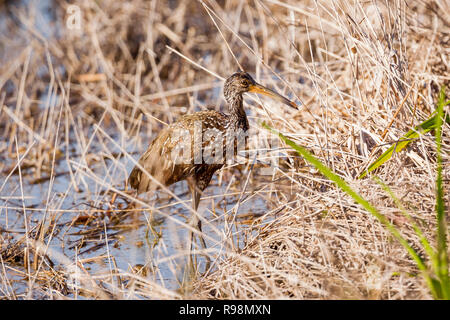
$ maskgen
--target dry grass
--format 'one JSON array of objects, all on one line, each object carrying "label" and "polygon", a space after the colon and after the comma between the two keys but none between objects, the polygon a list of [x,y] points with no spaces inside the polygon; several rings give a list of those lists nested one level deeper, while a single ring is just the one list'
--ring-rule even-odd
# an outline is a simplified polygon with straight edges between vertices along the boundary
[{"label": "dry grass", "polygon": [[[124,190],[124,182],[138,155],[144,151],[154,133],[184,113],[205,109],[207,105],[224,106],[220,96],[221,80],[241,67],[255,76],[256,80],[300,101],[303,108],[298,113],[258,98],[247,108],[251,126],[258,133],[263,120],[313,152],[391,219],[411,243],[420,243],[391,198],[371,179],[356,180],[357,175],[403,134],[433,113],[440,86],[450,84],[450,8],[445,1],[278,1],[274,0],[222,1],[101,1],[79,1],[83,19],[80,30],[66,29],[68,3],[57,0],[48,14],[42,4],[26,7],[5,3],[0,8],[5,17],[0,20],[0,228],[0,298],[77,298],[81,295],[93,298],[178,298],[261,299],[265,298],[364,299],[430,299],[430,293],[404,249],[368,214],[287,148],[270,154],[280,158],[280,166],[273,176],[260,175],[253,161],[224,168],[214,181],[214,190],[223,190],[223,194],[208,193],[201,202],[220,216],[210,223],[209,241],[215,262],[211,271],[195,280],[194,289],[184,293],[167,284],[168,274],[177,275],[183,250],[168,252],[166,239],[147,249],[149,260],[143,268],[110,252],[125,244],[123,238],[140,235],[151,223],[149,209],[168,223],[165,232],[177,238],[176,228],[186,226],[173,215],[189,215],[189,204],[176,188],[161,191],[159,205],[133,197]],[[431,240],[435,229],[435,143],[432,135],[426,135],[375,172],[391,187]],[[444,185],[449,208],[450,146],[449,125],[443,125]],[[256,198],[264,201],[264,215],[258,216],[244,204]],[[137,242],[130,255],[137,255],[142,244]],[[90,267],[95,260],[101,267]],[[251,147],[262,148],[253,141]]]}]

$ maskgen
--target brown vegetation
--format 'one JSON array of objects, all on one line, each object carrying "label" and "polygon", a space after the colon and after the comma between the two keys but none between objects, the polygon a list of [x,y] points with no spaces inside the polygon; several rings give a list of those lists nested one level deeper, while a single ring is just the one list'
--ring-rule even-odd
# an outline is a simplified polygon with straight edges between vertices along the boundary
[{"label": "brown vegetation", "polygon": [[[259,124],[264,121],[310,150],[391,219],[412,243],[420,242],[391,199],[371,178],[356,179],[359,173],[406,132],[432,114],[441,85],[449,86],[450,41],[449,8],[445,1],[279,1],[275,0],[221,1],[100,1],[80,1],[81,29],[68,29],[66,22],[70,15],[67,1],[32,1],[30,7],[6,1],[0,5],[0,260],[0,298],[76,298],[80,295],[96,298],[152,298],[261,299],[265,298],[364,299],[430,299],[429,291],[406,252],[377,221],[286,147],[268,154],[281,159],[279,169],[271,176],[258,174],[263,161],[226,166],[215,176],[212,189],[202,199],[209,211],[208,252],[214,261],[212,270],[197,277],[192,290],[181,291],[176,280],[182,262],[184,238],[176,230],[186,227],[183,216],[189,216],[189,197],[185,197],[186,188],[162,190],[157,199],[136,199],[125,188],[125,181],[131,169],[156,132],[185,113],[214,108],[222,111],[222,80],[240,68],[252,74],[256,80],[301,103],[301,111],[293,111],[268,100],[247,96],[246,107],[251,127],[264,133]],[[377,176],[388,184],[430,238],[435,228],[435,142],[429,133],[376,171]],[[443,126],[444,185],[449,208],[450,154],[449,124]],[[120,248],[128,248],[125,257],[120,255]]]}]

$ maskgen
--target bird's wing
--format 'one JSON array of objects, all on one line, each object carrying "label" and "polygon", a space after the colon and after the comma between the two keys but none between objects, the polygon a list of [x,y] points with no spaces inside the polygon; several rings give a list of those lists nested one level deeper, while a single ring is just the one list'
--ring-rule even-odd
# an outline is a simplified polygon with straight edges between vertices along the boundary
[{"label": "bird's wing", "polygon": [[[169,185],[173,183],[184,179],[193,174],[202,166],[215,163],[220,167],[217,163],[221,161],[220,156],[221,150],[223,155],[223,138],[228,127],[228,118],[225,114],[215,111],[204,111],[182,116],[175,122],[162,130],[152,142],[147,150],[142,156],[139,161],[140,165],[157,180],[164,185]],[[150,190],[152,185],[151,179],[147,174],[143,174],[142,170],[137,165],[131,173],[129,179],[130,185],[140,193]]]}]

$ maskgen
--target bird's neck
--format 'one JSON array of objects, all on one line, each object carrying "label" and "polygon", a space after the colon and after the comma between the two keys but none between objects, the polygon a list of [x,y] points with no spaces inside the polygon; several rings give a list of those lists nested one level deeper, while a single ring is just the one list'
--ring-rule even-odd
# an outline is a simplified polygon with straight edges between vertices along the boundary
[{"label": "bird's neck", "polygon": [[226,98],[230,115],[230,118],[233,124],[237,127],[242,129],[246,132],[249,128],[249,125],[247,117],[243,107],[243,98],[241,94]]}]

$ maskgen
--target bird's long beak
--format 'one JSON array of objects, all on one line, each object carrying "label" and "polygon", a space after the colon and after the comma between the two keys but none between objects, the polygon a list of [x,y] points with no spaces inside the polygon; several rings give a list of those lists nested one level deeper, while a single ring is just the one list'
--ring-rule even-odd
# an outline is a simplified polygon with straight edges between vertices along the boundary
[{"label": "bird's long beak", "polygon": [[298,109],[298,106],[293,102],[274,91],[263,86],[259,84],[255,83],[255,84],[251,85],[249,91],[247,92],[250,92],[262,94],[268,96],[285,104],[293,108]]}]

